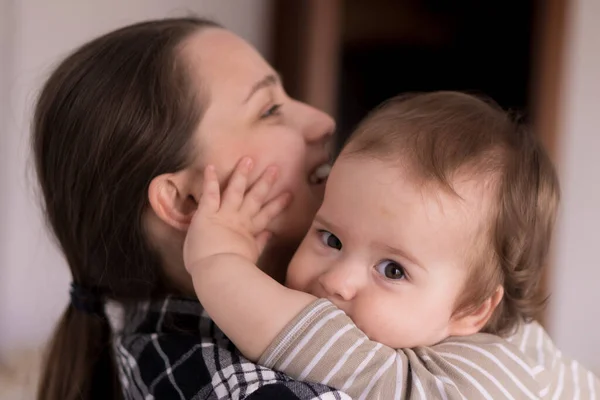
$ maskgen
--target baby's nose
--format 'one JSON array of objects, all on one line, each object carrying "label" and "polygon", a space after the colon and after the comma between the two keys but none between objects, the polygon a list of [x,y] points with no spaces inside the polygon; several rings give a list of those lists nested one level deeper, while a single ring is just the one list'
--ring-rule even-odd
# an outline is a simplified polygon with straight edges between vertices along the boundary
[{"label": "baby's nose", "polygon": [[350,301],[355,297],[359,286],[358,280],[347,270],[345,271],[341,268],[336,268],[326,272],[319,277],[319,282],[328,297],[329,298],[335,300]]}]

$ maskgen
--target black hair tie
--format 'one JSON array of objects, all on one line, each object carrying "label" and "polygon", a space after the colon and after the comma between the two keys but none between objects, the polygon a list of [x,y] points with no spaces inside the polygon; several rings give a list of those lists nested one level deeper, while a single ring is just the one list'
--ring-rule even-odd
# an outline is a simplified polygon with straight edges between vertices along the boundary
[{"label": "black hair tie", "polygon": [[92,289],[81,286],[75,282],[71,283],[70,297],[71,305],[77,310],[90,315],[94,315],[102,317],[105,317],[104,304],[104,299],[101,291],[97,289]]}]

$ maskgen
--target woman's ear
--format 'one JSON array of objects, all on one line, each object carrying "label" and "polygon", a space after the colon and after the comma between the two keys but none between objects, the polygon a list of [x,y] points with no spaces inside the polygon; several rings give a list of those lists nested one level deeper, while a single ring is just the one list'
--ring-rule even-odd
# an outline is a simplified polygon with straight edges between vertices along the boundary
[{"label": "woman's ear", "polygon": [[504,289],[500,284],[494,293],[475,309],[471,312],[462,314],[462,313],[452,318],[449,329],[449,336],[466,336],[474,334],[480,331],[486,324],[493,314],[496,308],[502,299],[504,294]]},{"label": "woman's ear", "polygon": [[197,206],[200,193],[195,193],[199,185],[193,185],[194,181],[194,177],[187,171],[179,171],[181,172],[163,174],[156,177],[151,181],[148,191],[148,196],[150,205],[155,214],[166,224],[180,231],[187,231],[192,218]]}]

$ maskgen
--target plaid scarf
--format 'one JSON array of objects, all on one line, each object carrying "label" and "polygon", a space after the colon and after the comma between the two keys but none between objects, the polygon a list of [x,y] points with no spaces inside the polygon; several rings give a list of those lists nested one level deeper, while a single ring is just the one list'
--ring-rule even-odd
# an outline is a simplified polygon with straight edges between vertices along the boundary
[{"label": "plaid scarf", "polygon": [[259,366],[243,357],[228,338],[216,326],[196,300],[169,297],[161,301],[141,303],[123,313],[123,326],[115,335],[115,352],[125,399],[129,400],[172,399],[176,400],[199,399],[279,399],[283,400],[336,399],[351,399],[345,394],[323,385],[296,381],[282,373]]}]

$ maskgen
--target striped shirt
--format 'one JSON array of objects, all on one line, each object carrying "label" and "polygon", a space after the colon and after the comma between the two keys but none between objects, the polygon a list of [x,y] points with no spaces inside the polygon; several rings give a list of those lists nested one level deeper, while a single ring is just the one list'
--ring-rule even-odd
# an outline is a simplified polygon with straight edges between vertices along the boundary
[{"label": "striped shirt", "polygon": [[506,340],[493,335],[480,333],[466,337],[452,337],[434,346],[397,350],[369,340],[347,315],[324,298],[311,304],[292,321],[279,335],[260,358],[259,364],[286,373],[295,379],[325,384],[347,393],[354,399],[567,399],[596,399],[600,392],[600,380],[576,362],[563,357],[540,325],[536,323],[525,324],[512,336]]}]

